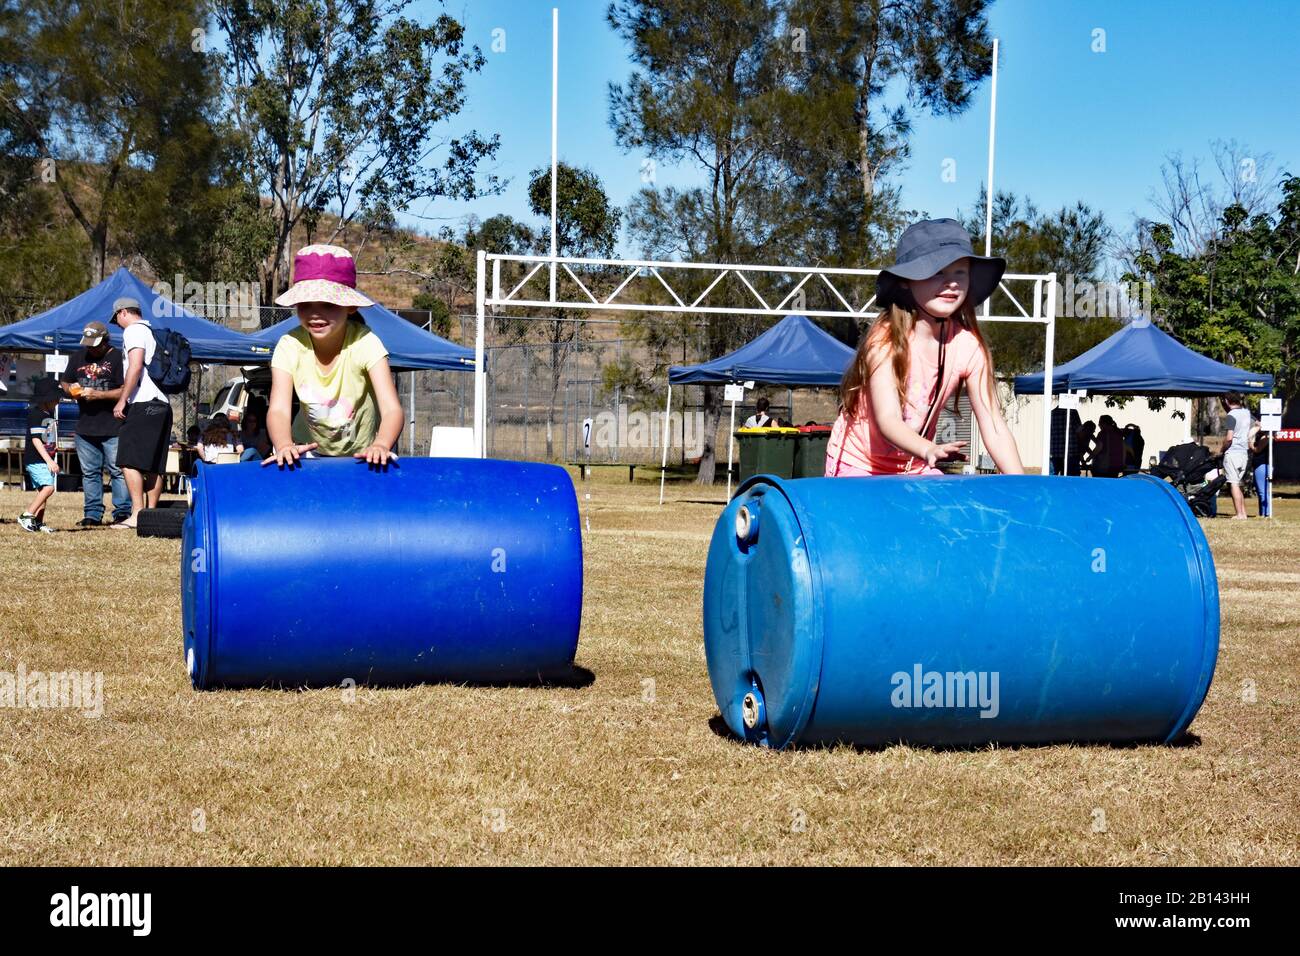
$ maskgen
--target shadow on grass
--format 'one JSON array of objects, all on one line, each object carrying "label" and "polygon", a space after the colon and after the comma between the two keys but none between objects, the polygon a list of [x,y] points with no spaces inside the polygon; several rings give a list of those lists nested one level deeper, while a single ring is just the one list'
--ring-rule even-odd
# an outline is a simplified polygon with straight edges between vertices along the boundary
[{"label": "shadow on grass", "polygon": [[563,669],[539,673],[533,678],[510,680],[487,680],[475,681],[437,680],[401,683],[370,682],[364,679],[344,678],[355,681],[355,685],[344,685],[341,680],[337,683],[307,685],[267,684],[254,687],[216,685],[202,689],[207,692],[260,690],[283,693],[300,693],[313,691],[354,689],[359,690],[397,690],[425,686],[458,686],[480,688],[581,689],[593,685],[596,678],[594,672],[587,668],[575,664]]},{"label": "shadow on grass", "polygon": [[[911,744],[902,740],[882,745],[868,746],[844,743],[839,745],[849,747],[859,753],[883,753],[897,746],[906,745],[916,749],[942,753],[984,752],[992,748],[1000,750],[1034,750],[1065,745],[1115,750],[1134,750],[1156,746],[1162,746],[1176,749],[1200,747],[1202,742],[1198,735],[1185,731],[1179,737],[1167,744],[1160,744],[1152,742],[1082,742],[1063,740],[1032,743],[991,743],[956,745]],[[709,727],[715,735],[734,743],[744,745],[745,741],[728,727],[721,714],[715,714],[708,722]],[[817,744],[797,744],[785,749],[797,751],[809,751],[828,750],[837,745]]]}]

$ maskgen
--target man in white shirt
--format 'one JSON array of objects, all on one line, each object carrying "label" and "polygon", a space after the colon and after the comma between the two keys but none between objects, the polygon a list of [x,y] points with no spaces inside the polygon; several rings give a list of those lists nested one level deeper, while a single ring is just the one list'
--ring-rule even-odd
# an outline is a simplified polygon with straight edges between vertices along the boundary
[{"label": "man in white shirt", "polygon": [[113,303],[113,319],[123,330],[123,350],[127,363],[121,397],[114,409],[114,415],[123,421],[119,437],[117,457],[132,501],[132,515],[125,520],[111,525],[116,528],[136,528],[138,512],[145,507],[156,508],[160,498],[172,424],[172,410],[169,400],[149,376],[147,367],[154,357],[156,343],[149,323],[143,318],[139,302],[132,298],[120,298]]},{"label": "man in white shirt", "polygon": [[1249,459],[1248,440],[1251,423],[1251,414],[1242,404],[1242,397],[1234,392],[1223,396],[1223,404],[1228,413],[1228,428],[1223,445],[1224,453],[1224,469],[1236,513],[1234,519],[1245,520],[1247,516],[1241,483],[1247,470]]},{"label": "man in white shirt", "polygon": [[769,427],[775,424],[774,420],[768,415],[770,404],[769,399],[765,397],[761,397],[757,400],[756,407],[756,414],[751,416],[745,420],[743,427],[748,428],[756,428]]}]

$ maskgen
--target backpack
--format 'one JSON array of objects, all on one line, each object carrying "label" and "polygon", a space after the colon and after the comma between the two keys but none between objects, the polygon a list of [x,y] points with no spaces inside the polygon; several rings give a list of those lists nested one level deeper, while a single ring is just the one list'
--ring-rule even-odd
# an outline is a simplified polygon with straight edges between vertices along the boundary
[{"label": "backpack", "polygon": [[150,378],[163,393],[169,395],[182,393],[187,390],[191,376],[191,348],[186,338],[180,333],[171,329],[155,329],[150,328],[155,340],[155,355],[145,368]]}]

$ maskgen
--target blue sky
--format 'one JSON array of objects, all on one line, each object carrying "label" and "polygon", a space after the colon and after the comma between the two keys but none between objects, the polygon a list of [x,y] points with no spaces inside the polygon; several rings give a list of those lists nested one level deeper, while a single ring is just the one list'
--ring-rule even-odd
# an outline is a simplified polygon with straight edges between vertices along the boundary
[{"label": "blue sky", "polygon": [[[1176,151],[1209,162],[1211,140],[1235,140],[1253,155],[1273,154],[1275,164],[1300,175],[1300,74],[1295,66],[1300,33],[1300,5],[1292,0],[1249,0],[1232,4],[1195,0],[997,0],[989,10],[990,32],[1000,40],[995,186],[1029,196],[1043,210],[1083,200],[1104,212],[1112,225],[1128,229],[1135,214],[1154,215],[1149,199],[1165,155]],[[550,163],[550,9],[560,9],[559,153],[562,160],[595,170],[613,201],[624,206],[641,186],[641,157],[618,149],[608,122],[608,82],[625,80],[631,68],[623,41],[607,26],[604,0],[449,0],[445,10],[461,19],[489,61],[481,74],[471,78],[468,106],[456,126],[500,133],[501,147],[494,171],[513,180],[505,194],[462,204],[438,200],[426,212],[454,222],[471,212],[481,218],[500,212],[531,220],[524,195],[529,170]],[[966,112],[954,118],[917,117],[908,167],[897,178],[905,205],[941,217],[971,208],[986,176],[991,84],[986,79]],[[657,185],[694,185],[698,172],[658,165]],[[419,0],[408,12],[422,19],[439,9],[433,0]],[[941,174],[946,159],[955,160],[956,182],[945,182]],[[496,29],[504,30],[505,51],[491,50]],[[1094,52],[1095,30],[1104,30],[1104,52]],[[639,252],[624,240],[621,256]]]}]

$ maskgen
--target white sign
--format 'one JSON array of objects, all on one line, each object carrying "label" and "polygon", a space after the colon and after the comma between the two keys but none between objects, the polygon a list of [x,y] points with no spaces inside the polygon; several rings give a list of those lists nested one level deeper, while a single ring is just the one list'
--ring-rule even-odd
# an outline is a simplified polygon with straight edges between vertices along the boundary
[{"label": "white sign", "polygon": [[1261,398],[1260,403],[1260,415],[1280,415],[1282,412],[1282,398]]},{"label": "white sign", "polygon": [[1068,393],[1063,393],[1058,398],[1058,407],[1064,409],[1077,409],[1079,406],[1079,396]]},{"label": "white sign", "polygon": [[69,364],[70,355],[51,355],[45,355],[45,369],[46,373],[62,374]]},{"label": "white sign", "polygon": [[1261,417],[1261,429],[1268,432],[1276,432],[1282,430],[1281,418],[1281,414],[1266,414]]},{"label": "white sign", "polygon": [[741,384],[726,384],[724,391],[724,400],[728,402],[739,402],[744,400],[744,386]]},{"label": "white sign", "polygon": [[588,452],[590,451],[591,434],[593,425],[593,418],[585,418],[582,423],[583,435],[583,440],[584,450]]}]

